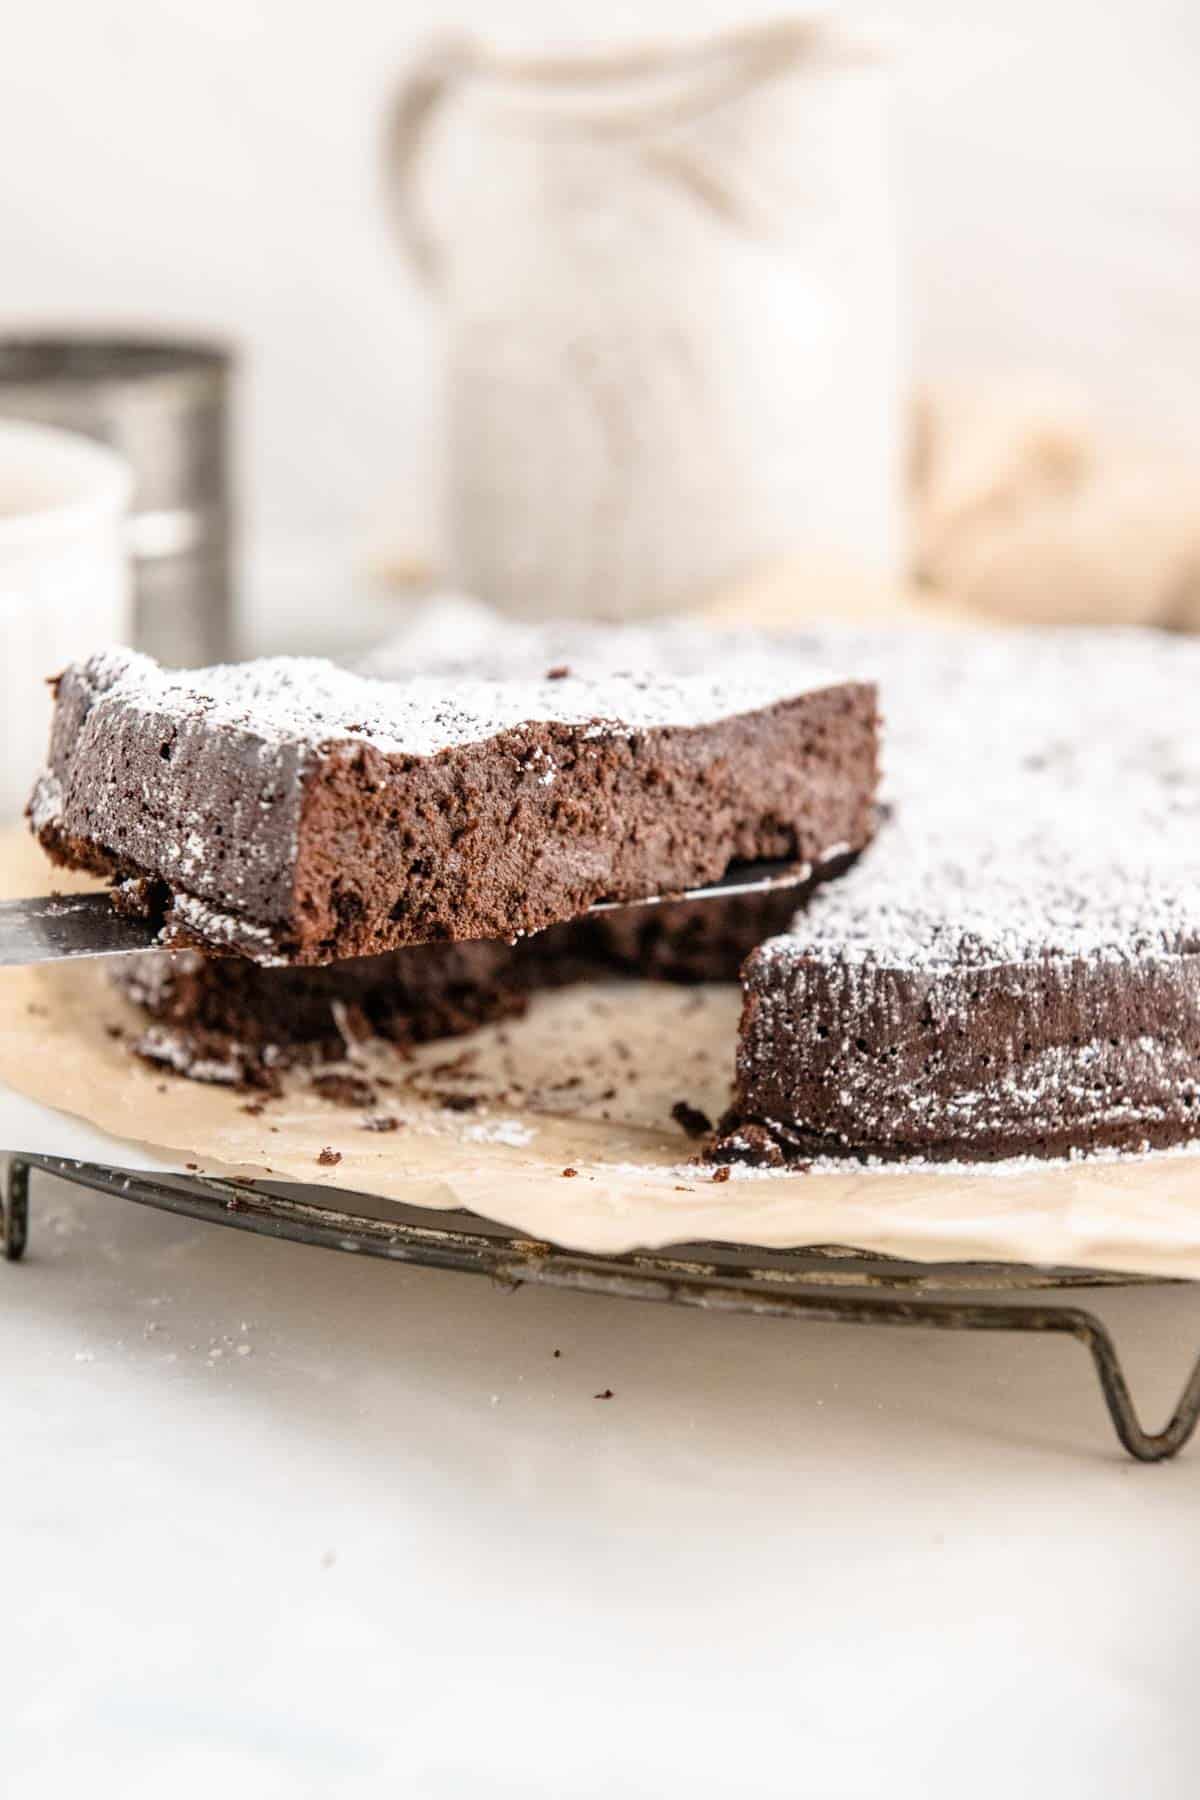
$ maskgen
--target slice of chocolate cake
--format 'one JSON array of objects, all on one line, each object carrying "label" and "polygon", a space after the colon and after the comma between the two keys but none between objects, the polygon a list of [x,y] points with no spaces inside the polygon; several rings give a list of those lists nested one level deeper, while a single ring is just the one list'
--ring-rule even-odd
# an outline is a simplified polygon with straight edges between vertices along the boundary
[{"label": "slice of chocolate cake", "polygon": [[726,1122],[722,1154],[776,1163],[819,1155],[977,1159],[1171,1145],[1200,1135],[1200,644],[1147,632],[1032,632],[899,635],[841,645],[844,665],[878,670],[888,724],[886,793],[893,815],[846,882],[822,888],[789,934],[768,942],[748,960],[733,1112]]},{"label": "slice of chocolate cake", "polygon": [[813,864],[861,847],[870,835],[876,771],[875,693],[869,682],[839,680],[797,660],[782,670],[759,661],[718,675],[621,674],[510,682],[372,679],[314,661],[283,659],[175,674],[134,653],[112,650],[68,669],[59,681],[49,760],[30,804],[34,829],[53,859],[111,877],[137,902],[164,906],[167,941],[233,951],[262,963],[319,964],[437,940],[512,939],[582,913],[594,901],[682,890],[718,878],[733,862],[789,856]]}]

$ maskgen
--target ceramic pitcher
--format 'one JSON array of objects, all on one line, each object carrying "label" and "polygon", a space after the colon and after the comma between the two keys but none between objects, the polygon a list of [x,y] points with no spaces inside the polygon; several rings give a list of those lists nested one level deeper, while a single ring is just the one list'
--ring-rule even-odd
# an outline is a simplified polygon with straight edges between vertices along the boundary
[{"label": "ceramic pitcher", "polygon": [[407,78],[392,114],[388,151],[393,212],[414,265],[445,312],[443,530],[452,581],[511,613],[621,618],[677,609],[770,560],[812,551],[844,553],[874,572],[890,573],[899,555],[900,354],[894,225],[886,141],[886,73],[877,57],[827,24],[796,19],[673,48],[555,61],[510,61],[464,41],[434,46]]}]

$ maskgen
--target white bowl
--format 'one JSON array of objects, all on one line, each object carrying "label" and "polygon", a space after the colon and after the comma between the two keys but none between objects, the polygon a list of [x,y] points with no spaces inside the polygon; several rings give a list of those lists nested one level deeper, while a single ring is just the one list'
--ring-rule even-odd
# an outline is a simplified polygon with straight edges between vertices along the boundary
[{"label": "white bowl", "polygon": [[50,713],[48,682],[68,662],[106,643],[127,641],[130,627],[130,586],[124,522],[134,480],[127,464],[114,452],[87,439],[41,425],[0,420],[0,823],[19,817],[45,753]]}]

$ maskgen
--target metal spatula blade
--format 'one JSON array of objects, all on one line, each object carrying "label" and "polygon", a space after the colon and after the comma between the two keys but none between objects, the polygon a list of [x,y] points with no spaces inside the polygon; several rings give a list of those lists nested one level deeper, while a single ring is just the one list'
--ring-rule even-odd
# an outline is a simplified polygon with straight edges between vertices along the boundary
[{"label": "metal spatula blade", "polygon": [[[161,921],[124,916],[115,911],[106,892],[0,902],[0,967],[35,964],[85,957],[125,955],[157,947]],[[768,892],[805,883],[813,872],[810,864],[780,861],[737,865],[715,883],[678,893],[650,896],[635,900],[608,900],[595,903],[588,910],[589,914],[682,901],[698,901]]]},{"label": "metal spatula blade", "polygon": [[631,900],[605,900],[596,902],[586,909],[588,915],[633,908],[765,893],[801,885],[810,879],[814,872],[812,864],[785,860],[736,864],[718,880],[710,884],[674,893],[668,893]]},{"label": "metal spatula blade", "polygon": [[157,942],[161,921],[127,917],[115,911],[107,893],[82,894],[0,902],[0,966],[26,965],[73,958],[127,954],[152,948]]}]

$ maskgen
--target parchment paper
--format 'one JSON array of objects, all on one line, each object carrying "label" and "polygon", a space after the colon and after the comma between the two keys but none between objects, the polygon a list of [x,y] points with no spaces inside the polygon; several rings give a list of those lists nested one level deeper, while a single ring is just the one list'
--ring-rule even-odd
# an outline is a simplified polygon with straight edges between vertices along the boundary
[{"label": "parchment paper", "polygon": [[[260,1113],[246,1095],[162,1074],[130,1056],[139,1016],[113,991],[101,961],[0,972],[0,1147],[109,1160],[118,1166],[274,1176],[436,1208],[463,1207],[568,1247],[609,1253],[706,1239],[769,1246],[840,1243],[921,1260],[1010,1259],[1200,1277],[1200,1153],[958,1170],[862,1169],[786,1174],[735,1169],[726,1181],[692,1162],[696,1147],[670,1114],[680,1099],[715,1119],[727,1101],[740,998],[732,985],[689,989],[620,980],[538,997],[526,1019],[401,1055],[387,1045],[364,1046],[354,1070],[375,1089],[369,1107],[334,1105],[298,1073]],[[0,892],[9,896],[70,886],[23,834],[0,836]],[[368,1129],[366,1118],[397,1120],[395,1130]],[[318,1160],[323,1149],[341,1156],[333,1166]]]}]

